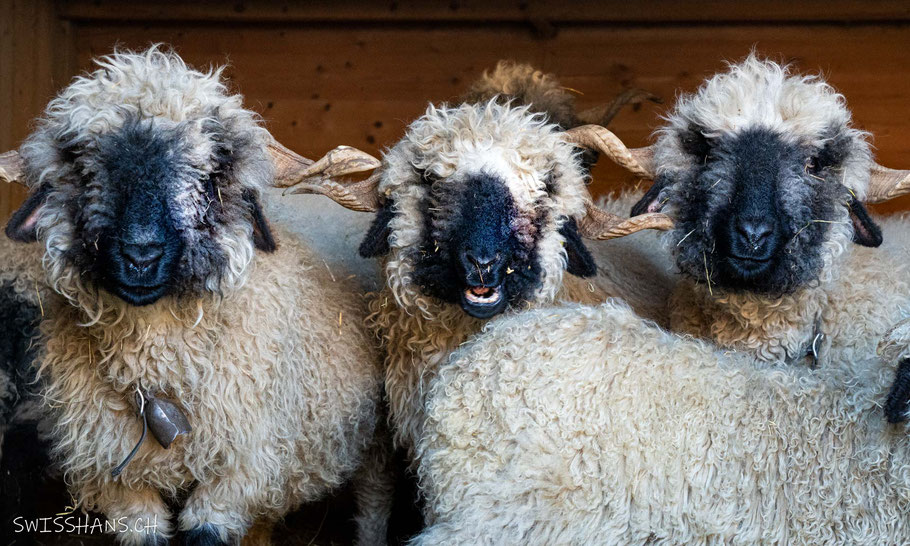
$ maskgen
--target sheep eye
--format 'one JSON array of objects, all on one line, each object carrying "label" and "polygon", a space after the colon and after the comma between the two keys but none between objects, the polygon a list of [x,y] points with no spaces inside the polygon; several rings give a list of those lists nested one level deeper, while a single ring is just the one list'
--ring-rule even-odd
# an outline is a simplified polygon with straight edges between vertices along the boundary
[{"label": "sheep eye", "polygon": [[702,130],[696,127],[692,127],[681,136],[681,144],[684,151],[693,156],[703,160],[707,158],[710,153],[711,146],[709,140],[704,135]]}]

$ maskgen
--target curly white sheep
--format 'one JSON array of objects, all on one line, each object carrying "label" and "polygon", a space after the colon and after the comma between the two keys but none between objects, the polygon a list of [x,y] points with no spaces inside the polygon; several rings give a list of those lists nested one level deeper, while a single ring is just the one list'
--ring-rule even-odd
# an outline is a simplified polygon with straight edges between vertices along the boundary
[{"label": "curly white sheep", "polygon": [[788,366],[764,362],[742,352],[722,352],[709,343],[669,333],[644,320],[621,302],[611,301],[595,307],[576,305],[535,310],[494,321],[441,365],[426,387],[426,422],[418,449],[418,474],[433,524],[413,541],[419,544],[902,544],[910,532],[910,444],[904,427],[888,426],[879,414],[894,372],[879,359],[854,368]]},{"label": "curly white sheep", "polygon": [[[229,95],[217,69],[204,74],[187,67],[177,55],[154,48],[141,54],[119,53],[100,59],[97,72],[78,78],[49,104],[45,116],[20,150],[31,195],[6,228],[11,239],[42,241],[46,279],[60,297],[46,303],[40,371],[47,385],[45,395],[54,421],[53,440],[72,491],[82,508],[101,511],[111,520],[156,522],[156,529],[133,526],[117,536],[123,544],[164,544],[174,528],[166,501],[186,496],[177,523],[188,543],[224,543],[242,538],[252,527],[261,532],[295,506],[330,492],[363,468],[359,539],[369,544],[384,541],[387,484],[378,469],[385,445],[376,436],[381,379],[378,354],[364,325],[366,310],[356,286],[332,275],[321,259],[283,230],[275,238],[259,204],[261,192],[276,176],[269,157],[271,138],[237,95]],[[154,400],[172,402],[187,418],[193,431],[177,437],[168,449],[148,438],[118,477],[111,473],[139,441],[144,419],[136,414]]]},{"label": "curly white sheep", "polygon": [[881,182],[895,173],[873,164],[866,134],[854,128],[844,98],[820,77],[792,74],[789,67],[752,56],[707,80],[694,94],[682,96],[649,152],[645,170],[656,175],[653,187],[632,210],[633,214],[662,211],[673,218],[676,227],[665,240],[683,276],[669,302],[671,329],[712,340],[723,346],[750,351],[764,359],[830,365],[851,365],[872,355],[881,334],[910,311],[910,294],[905,278],[907,222],[900,219],[885,221],[885,249],[871,250],[882,243],[882,232],[861,203],[893,197],[895,187]]},{"label": "curly white sheep", "polygon": [[[386,285],[371,302],[371,322],[381,337],[386,355],[386,386],[397,443],[411,450],[420,437],[425,386],[443,360],[491,317],[557,299],[587,302],[603,301],[616,278],[594,277],[598,272],[581,237],[605,238],[640,229],[647,223],[628,225],[592,205],[585,187],[586,175],[579,151],[572,145],[584,132],[569,135],[542,115],[532,113],[529,106],[494,98],[478,103],[466,103],[452,107],[429,107],[424,116],[412,123],[403,139],[385,154],[381,170],[364,182],[308,186],[307,190],[322,193],[355,210],[379,210],[360,250],[364,256],[383,256]],[[552,88],[551,78],[529,78]],[[491,86],[509,89],[500,76]],[[590,280],[562,276],[565,271]]]},{"label": "curly white sheep", "polygon": [[521,309],[559,297],[592,302],[601,301],[608,296],[591,283],[562,275],[565,270],[579,276],[591,276],[597,271],[577,232],[574,219],[584,215],[584,174],[574,150],[543,117],[530,114],[526,107],[514,107],[490,102],[446,108],[430,107],[424,116],[412,123],[403,140],[385,154],[378,192],[387,198],[361,248],[362,254],[383,255],[386,286],[371,303],[371,322],[381,333],[387,361],[386,384],[397,442],[410,448],[420,436],[424,386],[448,354],[481,328],[487,319],[511,307]]}]

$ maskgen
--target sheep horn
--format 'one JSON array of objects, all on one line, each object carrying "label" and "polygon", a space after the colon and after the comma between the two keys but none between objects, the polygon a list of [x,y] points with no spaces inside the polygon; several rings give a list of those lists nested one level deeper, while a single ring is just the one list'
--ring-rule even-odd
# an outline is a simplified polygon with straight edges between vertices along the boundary
[{"label": "sheep horn", "polygon": [[275,187],[287,188],[285,193],[298,194],[304,193],[325,195],[345,207],[355,211],[370,212],[378,210],[381,205],[377,189],[381,174],[378,170],[369,177],[360,181],[350,181],[339,178],[347,175],[376,169],[382,164],[379,160],[364,152],[348,146],[340,146],[332,150],[315,162],[305,159],[276,142],[270,148],[276,167]]},{"label": "sheep horn", "polygon": [[647,100],[659,104],[663,102],[660,97],[642,89],[632,88],[624,91],[608,104],[586,110],[578,114],[578,119],[584,123],[607,126],[618,113],[628,104],[639,104]]},{"label": "sheep horn", "polygon": [[585,238],[597,240],[605,240],[623,237],[642,230],[651,229],[665,231],[673,228],[673,220],[663,213],[649,213],[625,219],[608,212],[594,205],[591,201],[586,201],[586,214],[578,223],[579,233]]},{"label": "sheep horn", "polygon": [[314,162],[294,152],[273,139],[268,148],[275,171],[273,185],[277,187],[285,187],[295,184],[302,176],[300,173],[312,166]]},{"label": "sheep horn", "polygon": [[26,187],[26,185],[22,177],[23,173],[23,163],[17,151],[10,151],[0,155],[0,179],[8,183],[16,183]]},{"label": "sheep horn", "polygon": [[653,147],[630,149],[614,134],[606,128],[596,125],[584,125],[569,130],[564,133],[564,138],[569,142],[577,146],[596,150],[604,154],[616,163],[642,178],[653,179],[655,172],[653,157]]},{"label": "sheep horn", "polygon": [[865,201],[868,203],[877,203],[889,200],[900,196],[910,192],[910,171],[906,170],[894,170],[874,163],[871,170],[869,188]]}]

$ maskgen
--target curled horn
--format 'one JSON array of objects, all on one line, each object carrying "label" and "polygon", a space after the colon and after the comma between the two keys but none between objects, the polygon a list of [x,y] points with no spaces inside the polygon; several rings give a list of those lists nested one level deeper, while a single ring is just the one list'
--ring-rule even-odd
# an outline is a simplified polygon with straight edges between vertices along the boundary
[{"label": "curled horn", "polygon": [[[604,127],[593,125],[584,125],[565,132],[565,139],[574,145],[599,151],[621,166],[641,177],[650,179],[654,177],[653,148],[628,149],[618,137]],[[673,229],[673,222],[669,216],[659,213],[650,213],[625,219],[597,207],[591,200],[586,203],[586,214],[578,223],[580,235],[588,239],[604,240],[622,237],[645,229],[668,230]]]},{"label": "curled horn", "polygon": [[871,170],[869,187],[866,198],[866,203],[877,203],[889,200],[905,194],[910,193],[910,170],[894,170],[874,163]]},{"label": "curled horn", "polygon": [[623,237],[639,231],[650,229],[665,231],[673,228],[673,222],[667,215],[660,213],[649,213],[625,219],[599,208],[589,200],[586,204],[586,214],[578,223],[579,233],[585,238],[597,240],[605,240]]},{"label": "curled horn", "polygon": [[26,187],[23,177],[23,163],[17,151],[10,151],[0,155],[0,179],[8,183],[16,183]]},{"label": "curled horn", "polygon": [[606,128],[596,125],[583,125],[564,132],[564,138],[574,145],[599,151],[616,163],[642,178],[653,179],[655,175],[655,168],[653,158],[653,147],[630,149],[614,134]]},{"label": "curled horn", "polygon": [[340,146],[332,150],[319,160],[314,162],[299,155],[274,140],[270,146],[270,151],[276,170],[274,186],[286,189],[285,193],[297,194],[304,193],[325,195],[349,209],[364,212],[372,212],[381,208],[380,197],[377,190],[381,172],[376,171],[369,178],[359,181],[350,181],[339,178],[347,175],[377,169],[381,164],[379,160],[364,152],[348,146]]}]

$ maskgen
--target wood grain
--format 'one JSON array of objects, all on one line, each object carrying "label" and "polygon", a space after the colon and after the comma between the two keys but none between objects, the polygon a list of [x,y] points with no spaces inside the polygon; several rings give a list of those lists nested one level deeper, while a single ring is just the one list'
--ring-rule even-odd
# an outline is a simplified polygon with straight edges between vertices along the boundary
[{"label": "wood grain", "polygon": [[[635,85],[663,96],[667,104],[623,111],[611,128],[631,145],[644,145],[677,93],[691,91],[708,75],[724,68],[724,61],[740,59],[753,47],[765,55],[795,63],[800,70],[823,73],[847,97],[859,126],[873,133],[880,161],[890,167],[910,167],[910,55],[910,4],[903,2],[777,2],[670,1],[632,2],[582,0],[570,9],[558,2],[326,2],[129,2],[106,0],[77,0],[55,4],[45,0],[43,17],[25,16],[28,3],[13,1],[12,18],[1,12],[0,99],[12,115],[0,120],[0,137],[5,148],[16,144],[62,78],[47,86],[48,73],[72,75],[91,66],[91,57],[109,52],[116,46],[139,49],[153,42],[170,42],[189,62],[198,66],[229,63],[228,77],[284,144],[312,158],[342,143],[376,154],[399,139],[408,123],[422,113],[428,103],[456,100],[472,79],[504,57],[529,62],[559,75],[564,85],[577,91],[580,107],[594,106]],[[593,189],[600,194],[635,183],[619,169],[604,165],[596,168]],[[20,52],[6,45],[13,38],[21,49],[37,38],[27,21],[53,19],[70,33],[38,35],[39,50]],[[910,197],[877,207],[881,211],[910,209]],[[8,78],[11,57],[27,72]],[[18,196],[0,203],[0,215],[5,215]]]}]

